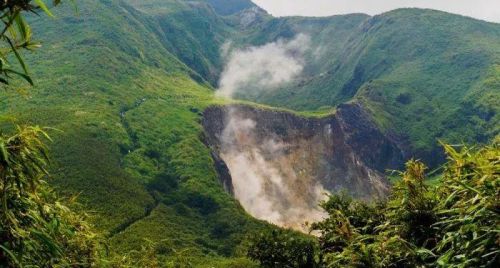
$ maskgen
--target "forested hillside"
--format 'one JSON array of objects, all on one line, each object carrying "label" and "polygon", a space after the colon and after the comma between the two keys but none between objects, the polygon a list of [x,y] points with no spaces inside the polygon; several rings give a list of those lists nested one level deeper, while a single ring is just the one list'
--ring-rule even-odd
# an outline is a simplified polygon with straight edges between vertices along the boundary
[{"label": "forested hillside", "polygon": [[[393,140],[406,159],[416,156],[434,168],[444,163],[444,153],[437,139],[447,142],[487,143],[500,133],[500,25],[432,10],[402,9],[371,17],[362,13],[322,18],[289,17],[275,18],[248,1],[116,0],[77,0],[77,12],[71,4],[65,3],[51,10],[55,17],[31,15],[27,19],[32,26],[35,39],[42,41],[43,47],[35,52],[24,51],[23,55],[35,84],[32,88],[22,81],[0,91],[0,124],[5,127],[11,124],[46,126],[53,141],[47,145],[51,160],[49,184],[62,196],[78,195],[78,200],[90,215],[90,220],[114,253],[123,254],[151,244],[163,265],[178,260],[200,267],[250,267],[258,264],[246,257],[249,236],[279,228],[251,217],[231,194],[223,188],[212,149],[207,144],[201,121],[206,108],[234,102],[214,95],[227,60],[222,48],[230,42],[234,50],[294,38],[301,33],[309,37],[311,45],[304,52],[304,69],[296,79],[275,89],[257,92],[237,92],[236,97],[246,100],[249,106],[269,105],[305,117],[333,114],[340,104],[355,104],[366,113],[382,133]],[[305,235],[287,232],[295,238],[309,240]]]},{"label": "forested hillside", "polygon": [[486,142],[498,133],[499,83],[500,28],[498,24],[486,22],[433,10],[409,9],[400,9],[372,17],[361,15],[336,16],[328,18],[273,18],[262,24],[252,36],[252,42],[259,44],[282,38],[289,38],[299,33],[311,35],[312,43],[303,74],[292,83],[276,90],[264,91],[255,96],[240,95],[248,99],[272,105],[301,110],[312,110],[329,106],[333,107],[347,101],[360,102],[370,112],[381,128],[394,133],[404,139],[402,146],[434,167],[444,159],[436,140],[440,139],[450,142]]},{"label": "forested hillside", "polygon": [[52,184],[63,194],[79,194],[79,202],[83,203],[93,215],[98,230],[104,233],[113,251],[126,252],[146,244],[145,238],[163,244],[168,250],[164,255],[207,256],[215,260],[220,256],[234,256],[243,237],[252,230],[262,228],[264,224],[250,218],[237,203],[220,186],[208,148],[201,142],[201,127],[197,122],[201,112],[207,105],[215,103],[211,89],[204,79],[175,56],[176,51],[169,52],[158,20],[121,1],[86,1],[78,4],[77,15],[71,5],[63,5],[53,11],[56,18],[36,17],[29,18],[37,39],[43,40],[44,48],[36,53],[25,53],[25,60],[30,63],[32,76],[37,85],[20,93],[14,89],[3,91],[2,114],[15,118],[15,123],[46,126],[53,128],[49,133],[54,141],[50,145]]}]

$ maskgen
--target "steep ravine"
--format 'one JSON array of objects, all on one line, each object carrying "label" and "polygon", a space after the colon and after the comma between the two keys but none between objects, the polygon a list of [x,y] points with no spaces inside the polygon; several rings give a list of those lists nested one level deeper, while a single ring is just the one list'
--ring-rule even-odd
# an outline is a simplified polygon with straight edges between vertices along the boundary
[{"label": "steep ravine", "polygon": [[[119,114],[121,123],[126,133],[129,138],[131,144],[128,148],[122,147],[122,156],[120,160],[120,165],[123,167],[124,158],[129,154],[137,150],[141,147],[138,136],[134,130],[131,126],[126,116],[129,111],[139,108],[143,104],[147,101],[147,97],[143,97],[143,98],[136,100],[133,105],[129,106],[123,106],[120,110]],[[144,214],[137,217],[121,223],[121,224],[109,231],[108,237],[110,238],[126,230],[131,226],[136,223],[150,216],[153,211],[159,206],[160,202],[149,190],[149,195],[154,199],[154,203],[149,205],[144,208]]]},{"label": "steep ravine", "polygon": [[209,107],[204,112],[202,122],[205,132],[205,142],[212,149],[217,171],[226,190],[235,196],[246,210],[255,217],[269,221],[279,225],[300,229],[303,222],[317,220],[322,217],[321,212],[317,207],[317,203],[324,198],[324,193],[344,190],[356,198],[369,199],[384,197],[388,189],[388,182],[384,174],[385,170],[401,168],[405,157],[393,140],[381,133],[360,105],[354,104],[340,105],[335,114],[324,118],[307,118],[284,112],[239,105]]}]

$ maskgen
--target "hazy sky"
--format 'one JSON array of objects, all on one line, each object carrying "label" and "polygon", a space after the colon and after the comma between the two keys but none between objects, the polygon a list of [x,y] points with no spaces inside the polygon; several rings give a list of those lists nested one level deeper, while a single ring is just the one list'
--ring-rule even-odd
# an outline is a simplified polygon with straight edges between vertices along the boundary
[{"label": "hazy sky", "polygon": [[275,16],[299,15],[310,16],[323,16],[352,13],[365,13],[373,15],[398,8],[409,7],[430,8],[464,15],[489,21],[500,23],[500,0],[252,0],[257,4]]}]

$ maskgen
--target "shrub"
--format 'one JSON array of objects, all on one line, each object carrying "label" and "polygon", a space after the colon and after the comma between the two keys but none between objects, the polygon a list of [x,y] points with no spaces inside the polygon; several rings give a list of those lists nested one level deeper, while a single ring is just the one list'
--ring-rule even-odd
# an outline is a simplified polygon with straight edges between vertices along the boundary
[{"label": "shrub", "polygon": [[439,220],[434,226],[439,232],[438,241],[435,252],[439,257],[437,262],[440,266],[453,267],[495,267],[500,261],[500,148],[497,142],[492,145],[478,150],[466,148],[458,151],[449,145],[445,145],[449,160],[442,180],[442,184],[438,191],[438,196],[440,201],[436,210]]},{"label": "shrub", "polygon": [[[319,232],[319,248],[315,248],[310,240],[293,239],[285,233],[276,231],[254,238],[250,248],[249,255],[252,259],[257,260],[265,267],[311,267],[318,265],[325,267],[497,267],[500,262],[500,153],[499,142],[495,141],[492,145],[477,149],[465,147],[458,149],[448,145],[444,145],[449,160],[444,166],[443,178],[438,186],[432,187],[425,184],[425,165],[419,161],[411,160],[406,164],[406,171],[400,173],[402,179],[395,183],[391,193],[386,200],[373,203],[367,203],[353,199],[344,193],[332,195],[329,200],[320,205],[330,216],[324,220],[312,225],[312,230]],[[320,261],[310,262],[317,255]]]},{"label": "shrub", "polygon": [[493,145],[478,149],[463,147],[459,150],[449,145],[444,145],[449,160],[444,167],[444,175],[441,184],[434,188],[425,185],[425,167],[421,162],[412,160],[407,163],[405,172],[400,173],[402,180],[397,182],[387,200],[374,204],[366,204],[359,201],[355,201],[344,195],[334,195],[321,206],[329,213],[329,217],[322,222],[313,225],[313,229],[320,231],[321,254],[325,267],[407,267],[430,266],[453,267],[493,267],[499,262],[500,244],[499,226],[500,220],[499,200],[500,192],[500,152],[497,141]]},{"label": "shrub", "polygon": [[71,264],[78,264],[84,266],[91,266],[95,261],[98,255],[98,244],[96,237],[82,215],[73,212],[59,200],[43,179],[47,176],[46,166],[48,159],[45,146],[40,137],[43,136],[48,137],[40,128],[34,127],[18,128],[17,133],[12,136],[0,135],[0,198],[1,202],[0,213],[0,266],[26,266],[33,265],[38,267],[61,266],[67,266]]},{"label": "shrub", "polygon": [[318,251],[316,242],[314,239],[299,235],[291,231],[281,230],[273,230],[264,232],[259,235],[253,237],[251,240],[247,256],[254,260],[259,261],[262,267],[319,267],[319,260],[316,255]]}]

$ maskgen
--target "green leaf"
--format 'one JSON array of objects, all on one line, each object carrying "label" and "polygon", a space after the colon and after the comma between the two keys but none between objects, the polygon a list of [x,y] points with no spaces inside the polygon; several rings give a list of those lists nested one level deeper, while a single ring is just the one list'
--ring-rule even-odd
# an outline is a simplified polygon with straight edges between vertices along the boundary
[{"label": "green leaf", "polygon": [[[23,76],[31,85],[35,85],[29,76],[27,67],[17,49],[14,45],[10,39],[11,38],[6,37],[6,39],[8,42],[10,46],[22,68],[24,72],[24,75],[20,75]],[[11,72],[16,73],[11,70],[10,70]],[[8,69],[4,70],[7,71]]]},{"label": "green leaf", "polygon": [[58,244],[56,240],[51,237],[50,235],[40,231],[32,229],[31,233],[35,236],[49,249],[51,253],[55,255],[59,255],[63,252],[61,248]]},{"label": "green leaf", "polygon": [[23,78],[31,85],[32,85],[33,87],[34,83],[30,76],[26,74],[10,69],[5,69],[4,72],[8,73],[12,73],[22,77]]},{"label": "green leaf", "polygon": [[429,250],[424,248],[419,248],[421,249],[417,249],[416,251],[418,254],[429,255],[434,257],[436,256],[433,252]]},{"label": "green leaf", "polygon": [[22,15],[19,12],[15,18],[15,22],[19,32],[21,34],[24,41],[28,43],[31,38],[31,29],[24,19]]},{"label": "green leaf", "polygon": [[5,148],[5,143],[1,142],[0,145],[0,153],[3,161],[8,163],[9,161],[9,156],[6,146]]},{"label": "green leaf", "polygon": [[46,5],[42,0],[34,0],[34,1],[45,13],[51,17],[54,17],[52,13],[51,13],[49,9]]},{"label": "green leaf", "polygon": [[1,245],[0,244],[0,249],[1,249],[7,253],[11,258],[19,267],[23,267],[21,263],[19,262],[17,258],[12,251],[11,251],[5,247]]}]

